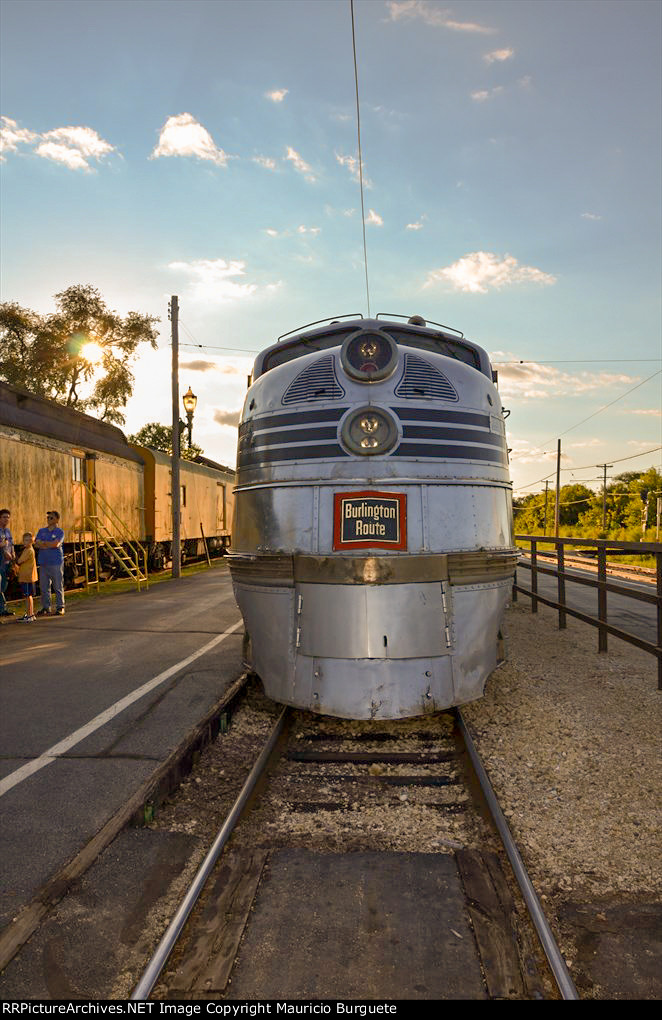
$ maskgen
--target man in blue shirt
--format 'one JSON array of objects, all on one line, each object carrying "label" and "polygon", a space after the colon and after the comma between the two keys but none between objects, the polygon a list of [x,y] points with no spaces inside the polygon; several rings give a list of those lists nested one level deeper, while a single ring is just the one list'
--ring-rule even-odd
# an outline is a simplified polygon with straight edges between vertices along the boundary
[{"label": "man in blue shirt", "polygon": [[14,614],[8,609],[5,597],[5,593],[8,585],[10,571],[15,560],[14,546],[11,532],[8,526],[10,517],[10,509],[0,509],[0,617],[10,617]]},{"label": "man in blue shirt", "polygon": [[36,616],[44,616],[51,615],[51,582],[56,596],[56,615],[65,615],[64,600],[63,565],[64,558],[62,546],[64,535],[63,531],[59,526],[59,512],[50,510],[47,514],[47,526],[38,530],[33,546],[38,550],[38,561],[39,581],[42,607]]}]

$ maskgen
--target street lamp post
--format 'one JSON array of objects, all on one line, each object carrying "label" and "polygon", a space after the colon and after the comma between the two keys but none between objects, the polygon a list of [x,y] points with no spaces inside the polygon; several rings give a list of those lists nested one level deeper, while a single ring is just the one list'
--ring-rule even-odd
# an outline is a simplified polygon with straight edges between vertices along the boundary
[{"label": "street lamp post", "polygon": [[183,396],[183,402],[187,417],[188,429],[188,445],[190,450],[192,444],[192,431],[193,417],[197,401],[197,396],[192,391],[191,387],[189,386],[188,390]]}]

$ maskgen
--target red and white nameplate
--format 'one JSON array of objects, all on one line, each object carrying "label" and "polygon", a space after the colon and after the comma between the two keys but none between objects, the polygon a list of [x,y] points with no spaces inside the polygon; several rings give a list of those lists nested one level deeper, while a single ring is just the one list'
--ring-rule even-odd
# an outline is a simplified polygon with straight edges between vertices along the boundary
[{"label": "red and white nameplate", "polygon": [[384,548],[403,550],[407,548],[406,494],[368,490],[359,492],[334,493],[334,535],[333,546],[334,550],[366,548]]}]

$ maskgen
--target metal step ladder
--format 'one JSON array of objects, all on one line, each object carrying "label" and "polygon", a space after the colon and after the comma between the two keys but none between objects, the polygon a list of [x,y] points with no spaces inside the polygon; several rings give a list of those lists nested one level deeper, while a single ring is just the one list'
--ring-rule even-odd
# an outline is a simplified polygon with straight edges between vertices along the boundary
[{"label": "metal step ladder", "polygon": [[99,546],[111,555],[121,571],[135,582],[140,592],[142,586],[149,588],[147,558],[147,550],[131,532],[125,523],[104,498],[95,483],[81,482],[90,497],[90,508],[97,512],[84,514],[85,530],[91,532],[93,536],[95,571],[95,580],[89,580],[87,553],[85,548],[83,556],[86,580],[86,585],[99,585],[100,572],[99,561]]}]

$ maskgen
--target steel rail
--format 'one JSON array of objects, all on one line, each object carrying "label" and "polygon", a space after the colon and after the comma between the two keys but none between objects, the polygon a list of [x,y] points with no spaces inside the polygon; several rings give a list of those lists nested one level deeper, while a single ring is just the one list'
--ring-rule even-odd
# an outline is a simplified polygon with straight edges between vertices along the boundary
[{"label": "steel rail", "polygon": [[475,771],[519,885],[554,977],[564,1000],[579,1000],[579,995],[557,944],[525,866],[496,797],[495,793],[459,708],[455,708],[455,713],[461,733],[469,753]]},{"label": "steel rail", "polygon": [[283,708],[257,760],[253,766],[235,802],[197,873],[186,895],[167,929],[140,980],[130,996],[130,1001],[142,1001],[147,1000],[164,966],[178,939],[189,916],[220,854],[228,840],[241,814],[263,771],[283,730],[287,708]]}]

